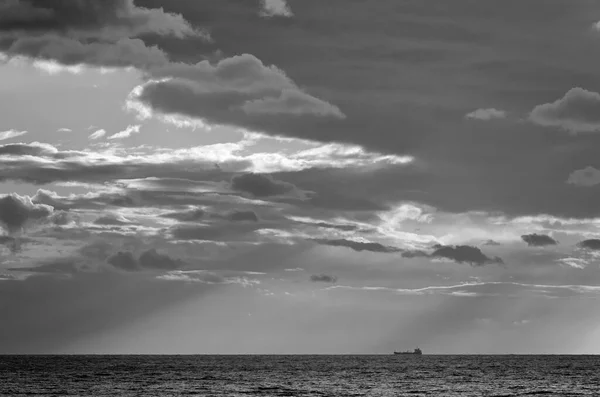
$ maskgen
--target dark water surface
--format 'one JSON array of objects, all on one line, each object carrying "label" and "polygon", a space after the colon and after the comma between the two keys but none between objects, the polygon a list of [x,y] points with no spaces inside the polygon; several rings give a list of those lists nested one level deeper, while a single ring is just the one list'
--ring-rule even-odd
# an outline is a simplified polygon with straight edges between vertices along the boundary
[{"label": "dark water surface", "polygon": [[460,396],[600,396],[600,358],[592,356],[441,356],[403,357],[391,356],[0,356],[0,396],[181,396]]}]

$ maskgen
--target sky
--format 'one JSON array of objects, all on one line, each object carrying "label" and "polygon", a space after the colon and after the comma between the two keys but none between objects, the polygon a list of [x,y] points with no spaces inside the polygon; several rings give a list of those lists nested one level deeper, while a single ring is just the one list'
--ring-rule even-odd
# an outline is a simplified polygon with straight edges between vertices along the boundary
[{"label": "sky", "polygon": [[600,353],[600,82],[600,4],[593,0],[379,0],[373,3],[360,0],[0,0],[0,353],[135,354],[383,354],[420,347],[427,353],[447,354],[558,353]]}]

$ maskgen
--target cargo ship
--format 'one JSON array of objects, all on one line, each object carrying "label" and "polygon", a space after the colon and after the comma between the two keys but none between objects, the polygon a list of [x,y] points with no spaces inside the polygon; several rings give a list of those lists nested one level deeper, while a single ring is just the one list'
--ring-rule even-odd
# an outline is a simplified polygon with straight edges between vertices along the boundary
[{"label": "cargo ship", "polygon": [[404,351],[400,352],[394,351],[394,355],[422,355],[422,353],[421,349],[417,347],[417,348],[412,351]]}]

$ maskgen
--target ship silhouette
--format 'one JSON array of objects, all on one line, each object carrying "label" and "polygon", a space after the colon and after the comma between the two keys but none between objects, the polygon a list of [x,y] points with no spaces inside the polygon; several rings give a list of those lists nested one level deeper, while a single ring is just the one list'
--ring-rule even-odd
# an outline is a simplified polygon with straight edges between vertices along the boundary
[{"label": "ship silhouette", "polygon": [[394,355],[422,355],[422,350],[418,347],[412,351],[402,351],[400,352],[394,351]]}]

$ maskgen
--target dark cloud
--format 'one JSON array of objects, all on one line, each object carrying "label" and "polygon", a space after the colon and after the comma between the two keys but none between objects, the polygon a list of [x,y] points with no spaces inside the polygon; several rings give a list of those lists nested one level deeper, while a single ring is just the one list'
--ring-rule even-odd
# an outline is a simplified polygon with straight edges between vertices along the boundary
[{"label": "dark cloud", "polygon": [[548,103],[535,107],[530,115],[530,120],[535,123],[544,126],[549,126],[560,127],[573,133],[582,132],[589,132],[600,131],[600,94],[595,92],[588,91],[579,87],[575,87],[568,91],[564,97],[552,103]]},{"label": "dark cloud", "polygon": [[232,189],[242,192],[248,193],[256,197],[282,196],[295,190],[295,186],[289,183],[277,180],[269,175],[252,173],[248,173],[234,176],[231,181],[231,185]]},{"label": "dark cloud", "polygon": [[11,271],[34,273],[47,274],[73,274],[81,271],[82,267],[77,262],[70,258],[62,258],[60,259],[52,260],[37,266],[28,267],[10,268]]},{"label": "dark cloud", "polygon": [[240,222],[233,224],[220,224],[192,226],[183,225],[172,228],[170,233],[174,239],[181,240],[216,241],[226,242],[229,241],[238,241],[246,239],[253,239],[254,232],[261,229],[269,228],[269,224],[264,224],[257,222]]},{"label": "dark cloud", "polygon": [[136,258],[135,254],[129,251],[121,251],[111,256],[107,259],[107,263],[119,269],[131,272],[145,270],[175,270],[183,267],[187,264],[182,260],[173,258],[165,254],[159,252],[153,248],[140,253],[139,258]]},{"label": "dark cloud", "polygon": [[258,216],[257,215],[254,211],[233,211],[227,215],[227,218],[232,221],[241,221],[258,222],[259,220]]},{"label": "dark cloud", "polygon": [[10,236],[6,236],[0,235],[0,245],[3,245],[9,249],[9,250],[12,254],[16,254],[22,252],[24,242],[27,241],[22,238],[17,238]]},{"label": "dark cloud", "polygon": [[597,251],[600,250],[600,239],[588,239],[580,242],[578,245],[580,248]]},{"label": "dark cloud", "polygon": [[49,157],[54,157],[58,153],[57,149],[50,145],[35,142],[28,144],[20,143],[12,144],[0,145],[0,156],[26,156]]},{"label": "dark cloud", "polygon": [[50,222],[54,224],[59,226],[63,226],[69,224],[72,220],[71,216],[68,212],[64,211],[60,211],[54,212],[50,217]]},{"label": "dark cloud", "polygon": [[166,54],[159,47],[149,46],[136,36],[148,34],[179,37],[202,36],[202,32],[194,28],[180,15],[165,12],[161,9],[155,8],[151,9],[135,6],[133,0],[88,0],[66,1],[18,0],[3,2],[0,17],[0,50],[11,56],[23,55],[35,58],[50,59],[69,65],[82,63],[101,66],[134,66],[143,68],[167,64],[169,62]]},{"label": "dark cloud", "polygon": [[485,246],[500,246],[501,244],[495,241],[496,240],[489,239],[482,244]]},{"label": "dark cloud", "polygon": [[53,213],[53,208],[47,205],[41,204],[34,204],[29,196],[20,196],[16,194],[12,194],[0,198],[0,223],[10,235],[17,232],[30,223],[42,220],[49,217]]},{"label": "dark cloud", "polygon": [[127,271],[135,271],[139,270],[139,264],[133,253],[129,252],[118,252],[108,258],[107,263],[108,263],[116,268]]},{"label": "dark cloud", "polygon": [[480,249],[476,247],[463,245],[451,246],[446,246],[436,245],[434,251],[430,256],[434,258],[443,258],[451,260],[458,263],[466,263],[475,266],[482,266],[486,264],[503,264],[502,258],[496,257],[489,257],[483,253]]},{"label": "dark cloud", "polygon": [[139,263],[142,268],[150,269],[163,270],[171,270],[178,269],[184,266],[186,264],[184,262],[178,259],[174,259],[165,254],[161,254],[155,249],[151,249],[142,253],[139,258]]},{"label": "dark cloud", "polygon": [[78,252],[80,255],[86,258],[91,258],[103,261],[107,260],[111,255],[114,249],[114,245],[107,241],[103,240],[99,240],[86,244],[79,249]]},{"label": "dark cloud", "polygon": [[345,239],[312,239],[317,243],[321,245],[340,247],[346,247],[358,252],[367,251],[371,252],[386,253],[390,253],[401,252],[402,249],[394,247],[382,245],[383,244],[372,242],[367,242],[357,241]]},{"label": "dark cloud", "polygon": [[208,61],[202,61],[196,64],[170,64],[164,67],[152,69],[151,73],[156,80],[146,83],[137,97],[132,99],[161,113],[182,115],[205,120],[212,124],[222,124],[238,126],[243,128],[258,127],[253,129],[278,134],[271,124],[273,120],[278,120],[278,127],[285,128],[284,119],[295,123],[298,117],[345,119],[345,116],[339,108],[325,101],[312,96],[302,90],[277,67],[264,65],[262,61],[249,53],[221,60],[213,65]]},{"label": "dark cloud", "polygon": [[336,283],[337,281],[337,277],[332,275],[322,274],[318,275],[311,275],[309,279],[313,282],[332,283]]},{"label": "dark cloud", "polygon": [[410,259],[414,258],[429,257],[430,255],[424,251],[420,250],[406,250],[408,251],[403,251],[401,255],[404,258],[410,258]]},{"label": "dark cloud", "polygon": [[559,243],[554,239],[548,235],[534,234],[522,235],[521,237],[523,241],[527,243],[528,246],[533,247],[540,247],[553,245],[557,245]]}]

